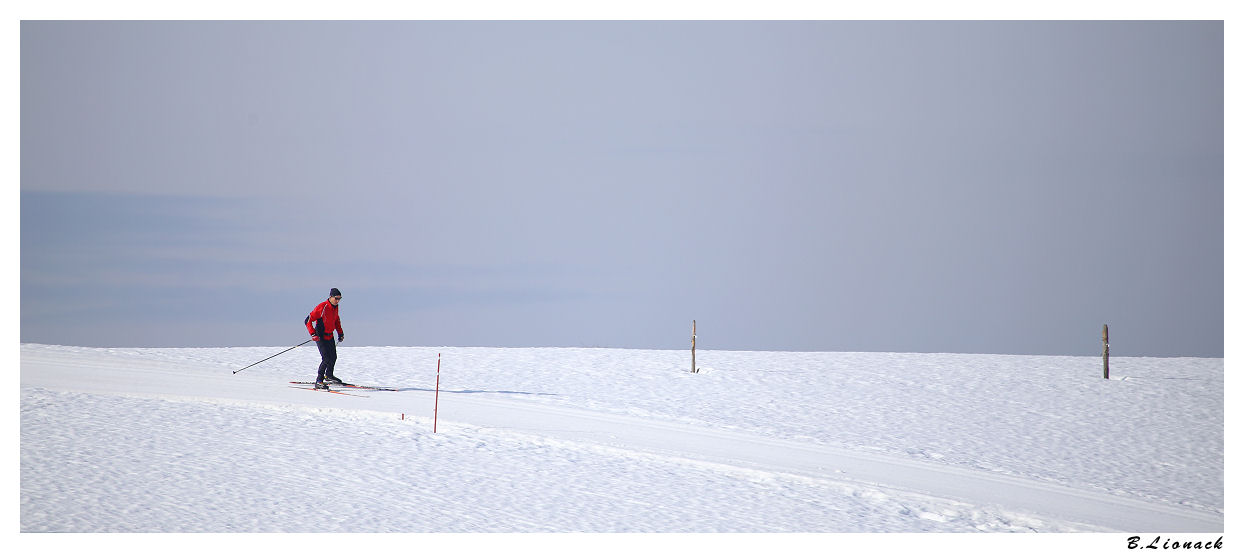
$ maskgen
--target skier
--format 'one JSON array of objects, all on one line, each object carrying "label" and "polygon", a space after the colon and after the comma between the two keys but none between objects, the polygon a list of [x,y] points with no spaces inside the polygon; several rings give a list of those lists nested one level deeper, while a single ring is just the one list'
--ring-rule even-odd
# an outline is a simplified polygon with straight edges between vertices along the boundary
[{"label": "skier", "polygon": [[342,384],[342,380],[334,376],[333,372],[337,357],[336,346],[333,340],[333,331],[337,332],[337,342],[344,341],[344,334],[338,312],[338,308],[342,293],[336,288],[331,288],[328,300],[317,305],[310,313],[305,321],[307,329],[317,343],[322,360],[319,366],[315,385],[315,389],[327,389],[327,382]]}]

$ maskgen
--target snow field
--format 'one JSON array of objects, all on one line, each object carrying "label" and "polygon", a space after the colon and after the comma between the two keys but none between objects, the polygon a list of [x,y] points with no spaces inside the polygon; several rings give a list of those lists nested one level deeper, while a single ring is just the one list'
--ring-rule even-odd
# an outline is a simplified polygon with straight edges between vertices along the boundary
[{"label": "snow field", "polygon": [[[23,479],[23,525],[25,531],[120,532],[354,532],[498,532],[618,531],[721,532],[805,531],[811,527],[840,531],[944,531],[952,521],[964,530],[1010,531],[1059,530],[1019,516],[1000,518],[955,502],[852,486],[837,482],[635,452],[446,423],[435,436],[426,431],[427,417],[400,419],[382,414],[310,408],[280,409],[31,390],[23,407],[24,435],[32,437],[22,464],[33,476]],[[62,466],[74,472],[73,479],[34,470],[40,466]],[[54,517],[36,507],[73,497]]]},{"label": "snow field", "polygon": [[[301,349],[235,375],[231,372],[281,349],[259,348],[102,350],[26,344],[22,346],[21,530],[29,532],[1041,532],[1124,530],[1081,517],[1068,499],[1065,512],[1033,512],[1062,502],[987,496],[950,478],[977,475],[1029,484],[1042,494],[1068,490],[1108,505],[1150,506],[1159,523],[1168,512],[1222,526],[1222,359],[1112,359],[1114,380],[1103,381],[1091,358],[843,353],[698,352],[703,373],[691,375],[685,352],[546,348],[342,348],[338,374],[354,381],[398,387],[400,392],[359,391],[361,398],[290,389],[286,380],[305,380],[317,361],[313,350]],[[849,465],[851,454],[895,468],[893,483]],[[439,434],[430,433],[437,352],[442,354]]]}]

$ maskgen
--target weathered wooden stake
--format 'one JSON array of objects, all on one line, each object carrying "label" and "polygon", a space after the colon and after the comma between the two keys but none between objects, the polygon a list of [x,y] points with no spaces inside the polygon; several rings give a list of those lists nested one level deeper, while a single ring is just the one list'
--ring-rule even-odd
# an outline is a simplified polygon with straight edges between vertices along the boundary
[{"label": "weathered wooden stake", "polygon": [[434,432],[436,434],[437,428],[439,397],[439,382],[441,359],[441,354],[438,353],[436,380],[436,385],[434,399]]},{"label": "weathered wooden stake", "polygon": [[1109,342],[1108,325],[1104,324],[1102,332],[1103,350],[1102,357],[1103,355],[1103,378],[1109,379]]},{"label": "weathered wooden stake", "polygon": [[696,322],[697,321],[693,320],[693,332],[691,346],[692,367],[691,372],[696,374],[698,371],[696,367],[695,356],[696,334]]}]

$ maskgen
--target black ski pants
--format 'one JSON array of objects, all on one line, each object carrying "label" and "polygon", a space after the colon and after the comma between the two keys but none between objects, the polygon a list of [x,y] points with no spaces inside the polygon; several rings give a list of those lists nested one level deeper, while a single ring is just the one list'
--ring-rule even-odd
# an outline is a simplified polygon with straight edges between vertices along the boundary
[{"label": "black ski pants", "polygon": [[322,360],[318,368],[317,381],[322,381],[326,376],[333,377],[333,373],[337,357],[336,346],[334,341],[331,336],[329,338],[316,341]]}]

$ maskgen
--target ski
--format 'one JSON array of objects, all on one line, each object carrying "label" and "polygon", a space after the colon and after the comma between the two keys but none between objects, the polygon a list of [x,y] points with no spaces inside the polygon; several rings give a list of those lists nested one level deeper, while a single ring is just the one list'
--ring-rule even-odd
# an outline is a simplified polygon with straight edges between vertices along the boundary
[{"label": "ski", "polygon": [[297,386],[289,386],[293,388],[314,391],[319,391],[337,394],[350,396],[357,397],[369,397],[369,396],[357,394],[353,394],[336,390],[328,389],[317,389],[313,387]]},{"label": "ski", "polygon": [[[395,388],[360,385],[346,383],[342,383],[340,384],[331,384],[335,386],[357,389],[380,391],[401,391]],[[314,382],[297,382],[291,381],[290,384],[314,385]]]}]

